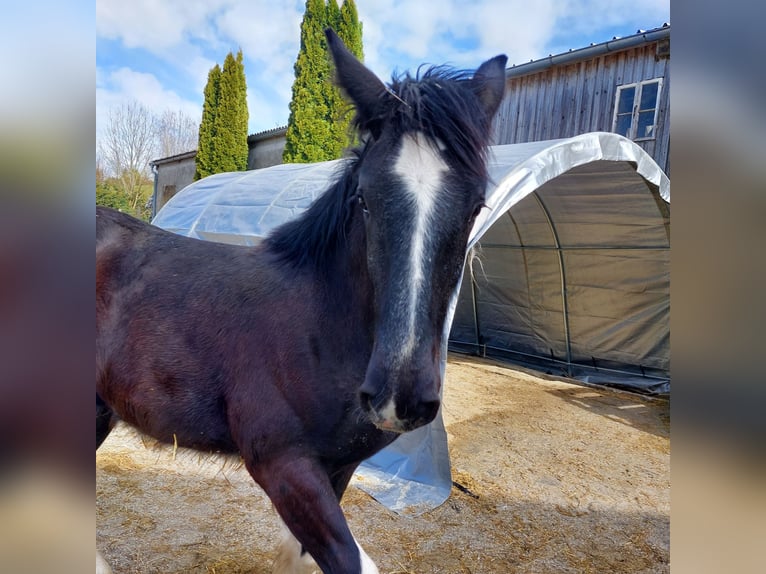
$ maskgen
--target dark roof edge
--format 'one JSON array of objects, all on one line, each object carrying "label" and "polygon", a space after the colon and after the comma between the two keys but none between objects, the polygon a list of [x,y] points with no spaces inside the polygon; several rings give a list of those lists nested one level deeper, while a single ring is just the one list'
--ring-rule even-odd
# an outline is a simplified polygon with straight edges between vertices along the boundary
[{"label": "dark roof edge", "polygon": [[154,166],[157,165],[181,160],[195,157],[197,153],[197,150],[190,150],[192,151],[185,152],[178,154],[157,159],[150,161],[150,166]]},{"label": "dark roof edge", "polygon": [[551,67],[593,58],[604,54],[623,50],[665,39],[670,37],[670,24],[665,23],[662,27],[621,38],[618,38],[601,43],[555,55],[551,55],[541,59],[510,67],[506,69],[506,78],[516,77],[539,72]]},{"label": "dark roof edge", "polygon": [[[287,125],[248,135],[247,138],[248,145],[252,144],[258,141],[272,137],[285,134],[287,130]],[[178,161],[195,157],[197,152],[196,150],[156,159],[150,161],[150,166],[154,166]]]},{"label": "dark roof edge", "polygon": [[287,125],[278,127],[248,135],[247,139],[248,143],[250,143],[271,137],[277,135],[281,135],[285,134],[287,130]]}]

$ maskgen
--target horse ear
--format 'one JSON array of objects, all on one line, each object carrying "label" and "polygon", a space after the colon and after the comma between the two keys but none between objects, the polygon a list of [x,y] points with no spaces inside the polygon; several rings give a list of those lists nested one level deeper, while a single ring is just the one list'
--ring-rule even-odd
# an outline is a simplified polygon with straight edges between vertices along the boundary
[{"label": "horse ear", "polygon": [[331,28],[326,28],[325,33],[329,49],[335,65],[336,82],[345,92],[354,104],[357,110],[362,125],[373,119],[382,101],[389,95],[385,85],[348,50],[340,39]]},{"label": "horse ear", "polygon": [[505,69],[508,58],[504,55],[498,55],[482,64],[475,73],[471,81],[472,86],[480,101],[483,106],[488,118],[493,118],[504,95],[505,87]]}]

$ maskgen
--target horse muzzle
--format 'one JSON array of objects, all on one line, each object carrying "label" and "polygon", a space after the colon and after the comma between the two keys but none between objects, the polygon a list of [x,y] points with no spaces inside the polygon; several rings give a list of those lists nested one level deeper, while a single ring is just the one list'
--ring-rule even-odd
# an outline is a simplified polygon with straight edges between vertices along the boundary
[{"label": "horse muzzle", "polygon": [[440,406],[440,396],[441,378],[438,369],[390,369],[371,361],[364,382],[359,391],[361,404],[375,426],[384,431],[402,433],[410,431],[434,421]]}]

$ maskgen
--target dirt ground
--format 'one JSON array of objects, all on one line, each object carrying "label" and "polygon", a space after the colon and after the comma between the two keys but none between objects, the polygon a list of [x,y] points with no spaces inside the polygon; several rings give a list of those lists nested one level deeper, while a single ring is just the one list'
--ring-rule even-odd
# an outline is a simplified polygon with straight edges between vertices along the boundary
[{"label": "dirt ground", "polygon": [[[669,573],[670,505],[670,476],[669,403],[620,392],[586,387],[521,371],[496,363],[453,354],[448,364],[443,409],[448,434],[454,484],[450,498],[441,506],[417,517],[395,515],[359,489],[350,487],[342,503],[353,533],[384,574],[461,573]],[[278,524],[269,502],[238,462],[150,444],[125,427],[117,427],[97,453],[97,546],[117,574],[152,573],[269,574],[279,535]]]}]

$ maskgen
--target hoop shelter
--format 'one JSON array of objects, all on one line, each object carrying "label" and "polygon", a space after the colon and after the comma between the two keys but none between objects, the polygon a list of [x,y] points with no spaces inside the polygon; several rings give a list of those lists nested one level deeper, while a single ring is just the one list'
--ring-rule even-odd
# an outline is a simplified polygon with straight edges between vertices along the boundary
[{"label": "hoop shelter", "polygon": [[[490,181],[485,206],[476,221],[469,240],[466,269],[453,297],[446,319],[442,373],[446,364],[447,340],[450,349],[499,358],[548,373],[575,378],[588,383],[614,385],[652,394],[669,393],[669,331],[670,187],[668,178],[645,151],[628,139],[613,133],[595,132],[566,139],[491,147],[489,158]],[[167,203],[152,221],[155,225],[193,238],[239,244],[256,245],[271,229],[303,212],[328,186],[346,159],[314,164],[285,164],[259,170],[217,174],[187,186]],[[432,424],[406,434],[362,465],[363,482],[357,484],[392,510],[419,512],[435,507],[448,497],[451,486],[446,431],[440,414]]]},{"label": "hoop shelter", "polygon": [[657,395],[669,392],[669,181],[654,161],[631,141],[611,133],[591,133],[569,139],[494,147],[490,170],[494,186],[488,192],[487,207],[472,230],[468,270],[464,277],[450,334],[451,348],[505,359],[550,373]]}]

